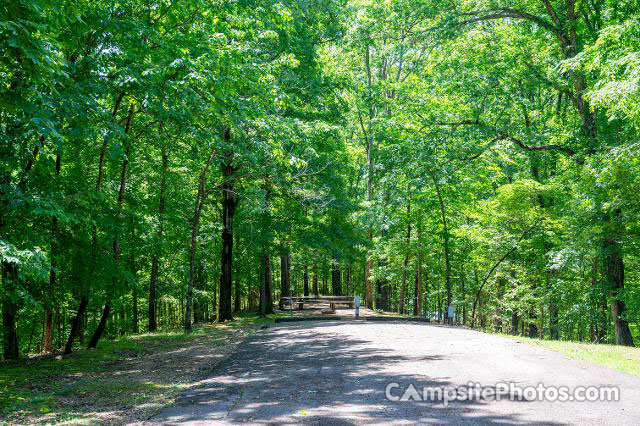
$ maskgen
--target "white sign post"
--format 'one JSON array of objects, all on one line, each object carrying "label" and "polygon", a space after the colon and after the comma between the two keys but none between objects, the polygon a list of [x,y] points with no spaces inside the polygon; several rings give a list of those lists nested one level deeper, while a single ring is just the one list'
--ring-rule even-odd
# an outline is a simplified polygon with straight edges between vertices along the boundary
[{"label": "white sign post", "polygon": [[359,314],[360,300],[359,296],[356,296],[354,300],[355,310],[355,318],[357,319],[359,318]]},{"label": "white sign post", "polygon": [[448,321],[450,325],[454,323],[453,322],[455,317],[455,308],[453,305],[449,305],[448,310]]}]

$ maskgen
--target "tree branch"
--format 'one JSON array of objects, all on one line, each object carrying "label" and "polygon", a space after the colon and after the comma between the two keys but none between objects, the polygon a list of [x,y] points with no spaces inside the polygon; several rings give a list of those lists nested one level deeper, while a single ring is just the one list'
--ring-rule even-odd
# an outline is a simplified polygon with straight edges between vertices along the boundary
[{"label": "tree branch", "polygon": [[533,146],[527,145],[520,140],[512,136],[505,133],[502,133],[500,137],[501,139],[510,141],[519,147],[527,151],[551,151],[553,150],[562,152],[569,156],[572,156],[576,154],[576,152],[570,148],[559,145],[551,144],[545,145],[541,145]]},{"label": "tree branch", "polygon": [[472,16],[472,18],[458,23],[461,25],[471,24],[483,21],[498,20],[500,19],[511,18],[529,21],[553,33],[558,39],[563,47],[570,46],[570,42],[565,36],[560,29],[556,28],[553,24],[539,17],[522,10],[509,8],[501,8],[497,9],[492,9],[484,11],[462,13],[461,16]]}]

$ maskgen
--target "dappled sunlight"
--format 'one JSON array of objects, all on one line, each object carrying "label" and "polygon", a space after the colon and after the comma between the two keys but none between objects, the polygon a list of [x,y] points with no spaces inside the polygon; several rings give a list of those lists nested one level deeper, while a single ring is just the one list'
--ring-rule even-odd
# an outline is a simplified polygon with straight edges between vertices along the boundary
[{"label": "dappled sunlight", "polygon": [[168,408],[152,421],[173,424],[187,424],[200,421],[221,423],[249,422],[291,424],[302,422],[316,422],[338,424],[412,422],[434,422],[444,424],[457,424],[472,421],[486,423],[531,424],[531,421],[520,420],[517,414],[498,414],[486,409],[486,403],[479,401],[453,402],[446,406],[439,400],[424,402],[389,402],[385,396],[385,387],[390,382],[413,383],[420,388],[425,387],[459,385],[465,384],[447,377],[424,376],[415,365],[435,364],[447,360],[447,356],[427,350],[408,355],[395,346],[396,341],[390,340],[387,347],[379,337],[393,332],[400,341],[405,330],[409,330],[410,339],[415,339],[418,332],[428,332],[430,328],[410,328],[353,323],[313,322],[272,328],[253,336],[240,345],[231,357],[222,362],[211,377],[202,381],[200,385],[183,393],[177,398],[175,407]]}]

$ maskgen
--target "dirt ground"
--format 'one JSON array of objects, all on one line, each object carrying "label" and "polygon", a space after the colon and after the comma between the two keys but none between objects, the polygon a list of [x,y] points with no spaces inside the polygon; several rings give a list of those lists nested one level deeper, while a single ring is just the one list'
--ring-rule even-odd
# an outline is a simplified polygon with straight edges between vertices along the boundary
[{"label": "dirt ground", "polygon": [[67,356],[57,355],[25,361],[20,365],[8,367],[2,373],[7,373],[7,377],[0,377],[11,394],[8,399],[15,401],[4,407],[4,418],[0,417],[0,424],[32,424],[36,423],[79,424],[133,424],[147,419],[161,408],[173,402],[176,395],[194,387],[212,371],[218,363],[227,357],[245,337],[260,328],[260,323],[236,321],[229,324],[201,324],[190,335],[177,332],[131,336],[116,342],[104,342],[94,351],[81,351]]}]

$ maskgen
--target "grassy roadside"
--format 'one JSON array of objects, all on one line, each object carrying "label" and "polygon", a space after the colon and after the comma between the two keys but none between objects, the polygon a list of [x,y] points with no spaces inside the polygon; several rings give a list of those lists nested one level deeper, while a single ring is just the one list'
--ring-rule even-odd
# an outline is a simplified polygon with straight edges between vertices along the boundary
[{"label": "grassy roadside", "polygon": [[569,358],[587,361],[594,364],[610,368],[625,373],[633,375],[640,376],[640,348],[629,347],[603,344],[594,344],[564,341],[543,340],[511,335],[501,334],[501,336],[524,343],[540,346],[560,353]]},{"label": "grassy roadside", "polygon": [[128,336],[112,341],[102,341],[96,350],[90,351],[82,350],[67,356],[56,354],[22,360],[16,363],[0,363],[0,423],[54,423],[93,424],[107,421],[114,424],[128,423],[144,420],[161,408],[171,403],[176,394],[194,385],[221,360],[246,336],[258,330],[263,323],[272,322],[273,318],[262,319],[254,316],[243,316],[229,323],[198,325],[191,334],[174,331]]}]

